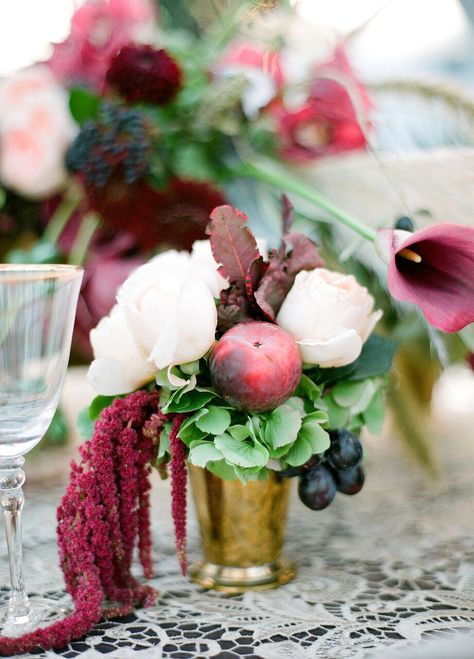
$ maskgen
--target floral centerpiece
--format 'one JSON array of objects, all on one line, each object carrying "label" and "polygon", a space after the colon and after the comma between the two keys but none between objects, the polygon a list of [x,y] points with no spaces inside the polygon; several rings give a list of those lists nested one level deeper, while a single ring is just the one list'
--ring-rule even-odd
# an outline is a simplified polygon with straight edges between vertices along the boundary
[{"label": "floral centerpiece", "polygon": [[[71,465],[70,482],[58,511],[58,544],[66,586],[74,601],[75,611],[63,620],[17,639],[0,638],[0,652],[7,655],[36,648],[60,647],[86,633],[100,618],[124,615],[135,606],[152,604],[157,594],[131,574],[135,546],[146,577],[152,576],[149,491],[152,465],[165,475],[170,471],[177,552],[183,574],[186,570],[186,492],[188,467],[192,476],[205,549],[211,558],[193,570],[194,579],[206,587],[221,587],[232,592],[253,587],[270,587],[289,580],[295,572],[280,556],[288,479],[299,476],[298,493],[304,504],[317,511],[329,506],[337,492],[354,495],[364,486],[360,432],[364,426],[377,432],[382,422],[384,374],[390,369],[394,348],[392,341],[371,332],[381,316],[369,292],[351,276],[326,269],[315,244],[305,235],[292,231],[292,208],[286,196],[282,201],[282,241],[271,251],[251,234],[244,214],[228,205],[214,208],[208,228],[209,240],[195,243],[190,253],[167,250],[136,270],[119,289],[115,306],[90,334],[95,356],[88,374],[99,395],[79,418],[82,431],[89,439],[80,448],[81,461]],[[474,267],[474,230],[447,223],[413,233],[385,230],[377,237],[378,250],[388,259],[390,285],[395,294],[418,305],[432,325],[452,332],[474,321],[471,275]],[[242,557],[237,536],[249,531],[271,544],[270,550],[244,556],[242,566],[261,576],[257,583],[237,583],[234,571]],[[230,565],[215,564],[215,557],[229,554],[216,549],[216,541],[237,541]],[[256,517],[245,516],[249,500]],[[231,510],[234,516],[231,520],[221,513]],[[205,540],[210,524],[214,534]],[[229,492],[227,483],[240,488]]]}]

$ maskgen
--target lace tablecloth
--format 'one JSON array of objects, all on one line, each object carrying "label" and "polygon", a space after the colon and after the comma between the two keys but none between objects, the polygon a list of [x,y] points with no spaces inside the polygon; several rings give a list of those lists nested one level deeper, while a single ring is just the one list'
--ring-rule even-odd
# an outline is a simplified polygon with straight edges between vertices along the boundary
[{"label": "lace tablecloth", "polygon": [[[87,637],[58,652],[38,653],[29,657],[103,657],[172,658],[218,657],[225,659],[246,656],[265,658],[380,659],[445,656],[474,657],[474,443],[471,430],[467,431],[452,427],[436,445],[444,475],[440,483],[432,480],[406,460],[394,440],[370,440],[367,449],[367,481],[364,490],[356,497],[339,496],[327,510],[316,514],[303,508],[294,493],[290,514],[286,554],[297,561],[299,575],[292,583],[278,590],[228,597],[212,592],[205,592],[180,575],[174,553],[167,483],[157,483],[154,498],[156,577],[152,583],[161,592],[157,605],[120,620],[101,623]],[[55,539],[55,508],[63,491],[57,487],[48,491],[36,489],[27,493],[24,524],[25,568],[28,587],[33,592],[48,593],[67,603],[57,562]],[[199,556],[198,532],[190,505],[189,540],[190,560]],[[2,544],[0,571],[3,585],[9,583],[5,548]],[[457,642],[466,654],[454,654]]]}]

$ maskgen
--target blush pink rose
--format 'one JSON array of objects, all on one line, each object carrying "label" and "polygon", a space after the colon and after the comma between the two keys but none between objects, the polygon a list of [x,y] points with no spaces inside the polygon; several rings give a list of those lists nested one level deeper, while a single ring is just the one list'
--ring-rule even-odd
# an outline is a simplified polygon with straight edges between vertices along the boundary
[{"label": "blush pink rose", "polygon": [[304,363],[317,365],[322,368],[343,366],[352,363],[360,354],[364,343],[383,314],[381,310],[374,311],[374,300],[366,288],[360,285],[353,276],[321,268],[317,268],[311,271],[302,271],[297,275],[293,286],[285,299],[277,317],[277,323],[294,338],[299,348]]},{"label": "blush pink rose", "polygon": [[126,44],[132,41],[145,41],[151,38],[156,17],[152,2],[148,0],[89,0],[76,11],[72,19],[70,34],[64,42],[55,45],[53,54],[49,61],[49,66],[59,80],[67,84],[85,84],[97,91],[102,91],[106,74],[113,56]]},{"label": "blush pink rose", "polygon": [[67,93],[57,83],[47,67],[38,65],[18,72],[0,84],[0,179],[4,185],[27,197],[44,198],[59,190],[66,181],[67,175],[63,162],[66,150],[77,133],[77,127],[69,113]]}]

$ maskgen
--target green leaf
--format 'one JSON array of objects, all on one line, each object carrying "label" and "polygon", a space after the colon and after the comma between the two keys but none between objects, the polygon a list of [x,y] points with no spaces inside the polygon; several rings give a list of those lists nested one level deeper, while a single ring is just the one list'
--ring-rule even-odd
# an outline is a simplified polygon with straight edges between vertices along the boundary
[{"label": "green leaf", "polygon": [[170,453],[169,435],[171,431],[171,423],[165,423],[162,431],[160,435],[159,450],[158,448],[157,462],[165,456],[165,455]]},{"label": "green leaf", "polygon": [[474,352],[474,323],[471,323],[461,330],[458,334],[461,339],[466,347],[471,351],[469,352]]},{"label": "green leaf", "polygon": [[249,435],[254,441],[259,442],[260,438],[261,426],[261,419],[257,416],[249,416],[246,425]]},{"label": "green leaf", "polygon": [[224,460],[214,462],[210,462],[205,466],[209,471],[224,480],[236,480],[236,475],[234,465],[230,465]]},{"label": "green leaf", "polygon": [[379,389],[375,394],[370,404],[363,413],[364,420],[370,432],[374,434],[379,434],[382,429],[384,417],[384,403],[383,390]]},{"label": "green leaf", "polygon": [[265,467],[263,468],[248,468],[236,467],[234,468],[237,478],[245,485],[249,481],[261,480],[265,480],[268,476],[268,471]]},{"label": "green leaf", "polygon": [[302,419],[306,414],[305,407],[305,403],[303,399],[299,397],[294,396],[285,401],[285,405],[289,405],[291,407],[299,413]]},{"label": "green leaf", "polygon": [[200,360],[196,360],[185,364],[181,364],[179,368],[185,375],[198,375],[200,371]]},{"label": "green leaf", "polygon": [[361,396],[359,400],[352,406],[351,411],[351,415],[356,415],[362,412],[367,408],[375,393],[377,389],[377,384],[374,379],[364,381],[364,388]]},{"label": "green leaf", "polygon": [[100,415],[103,410],[111,405],[118,396],[102,396],[100,395],[94,398],[89,407],[89,414],[90,418],[94,420],[98,419]]},{"label": "green leaf", "polygon": [[54,415],[46,433],[45,434],[44,439],[41,445],[45,446],[47,444],[49,445],[60,446],[66,443],[69,431],[68,425],[64,416],[60,408],[57,409]]},{"label": "green leaf", "polygon": [[328,420],[329,428],[334,429],[340,428],[346,426],[348,422],[350,417],[350,413],[349,409],[341,407],[333,400],[330,394],[325,396],[323,400],[326,405],[328,414]]},{"label": "green leaf", "polygon": [[365,383],[363,382],[342,381],[342,382],[337,383],[331,392],[333,399],[339,406],[349,408],[359,400],[364,390]]},{"label": "green leaf", "polygon": [[365,379],[382,375],[391,369],[394,354],[397,344],[393,341],[377,334],[372,334],[363,346],[361,354],[358,359],[351,364],[338,368],[316,369],[311,371],[312,377],[316,378],[319,383],[326,383],[339,381],[343,379],[354,381],[365,380]]},{"label": "green leaf", "polygon": [[285,403],[274,410],[267,416],[265,428],[265,440],[271,447],[276,448],[289,444],[295,441],[302,424],[301,417],[298,411]]},{"label": "green leaf", "polygon": [[213,435],[222,435],[228,428],[231,422],[231,415],[226,409],[215,406],[209,406],[206,411],[207,413],[199,417],[195,422],[197,428],[206,433]]},{"label": "green leaf", "polygon": [[248,428],[245,425],[237,424],[228,427],[227,431],[233,438],[238,440],[243,441],[249,437],[250,437],[250,433]]},{"label": "green leaf", "polygon": [[214,444],[217,448],[223,454],[225,459],[232,464],[243,467],[263,467],[267,462],[269,458],[268,451],[261,445],[247,441],[242,442],[233,438],[227,434],[216,437]]},{"label": "green leaf", "polygon": [[100,98],[83,88],[74,88],[70,91],[69,102],[69,106],[71,114],[77,123],[81,124],[88,120],[96,118],[98,114],[101,102]]},{"label": "green leaf", "polygon": [[299,466],[305,463],[310,459],[313,454],[310,442],[305,439],[304,436],[300,436],[295,442],[290,449],[285,457],[285,461],[292,466]]},{"label": "green leaf", "polygon": [[215,392],[209,391],[199,391],[197,388],[189,392],[184,393],[180,390],[174,393],[163,408],[163,413],[175,412],[179,412],[181,413],[194,411],[202,408],[216,396]]},{"label": "green leaf", "polygon": [[395,342],[380,335],[372,334],[364,345],[360,356],[354,363],[354,370],[351,376],[350,380],[362,380],[381,375],[390,370],[397,345]]},{"label": "green leaf", "polygon": [[191,423],[185,427],[183,423],[179,431],[178,437],[188,446],[194,441],[200,441],[204,439],[207,435],[207,433],[203,432],[196,427],[194,423]]},{"label": "green leaf", "polygon": [[311,448],[312,454],[321,453],[327,450],[330,445],[330,441],[329,434],[315,421],[307,421],[309,422],[304,422],[298,434],[298,440],[303,439],[308,442]]},{"label": "green leaf", "polygon": [[80,434],[82,438],[86,439],[90,439],[93,434],[95,422],[90,416],[89,412],[89,408],[84,408],[79,414],[77,418],[77,427]]},{"label": "green leaf", "polygon": [[215,446],[213,442],[209,441],[205,442],[201,442],[193,446],[190,450],[188,458],[191,463],[200,467],[206,467],[208,462],[214,462],[222,460],[222,454]]},{"label": "green leaf", "polygon": [[308,414],[304,417],[303,422],[304,423],[308,421],[317,421],[320,425],[324,426],[328,424],[328,415],[327,411],[323,410],[317,410]]},{"label": "green leaf", "polygon": [[189,143],[174,151],[176,152],[173,155],[173,168],[175,175],[185,178],[190,178],[203,181],[214,180],[216,177],[215,162],[213,167],[210,161],[208,154],[205,148],[199,144]]},{"label": "green leaf", "polygon": [[303,374],[300,379],[296,392],[296,395],[305,397],[314,402],[321,397],[321,390],[309,376]]}]

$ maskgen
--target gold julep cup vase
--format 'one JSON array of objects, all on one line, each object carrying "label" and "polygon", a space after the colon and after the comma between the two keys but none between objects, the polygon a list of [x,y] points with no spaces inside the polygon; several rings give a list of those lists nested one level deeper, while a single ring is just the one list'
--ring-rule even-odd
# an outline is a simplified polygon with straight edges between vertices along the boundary
[{"label": "gold julep cup vase", "polygon": [[294,565],[281,555],[285,535],[286,519],[291,484],[289,479],[278,480],[272,471],[268,480],[251,481],[244,485],[239,480],[225,481],[205,469],[189,465],[189,469],[192,491],[201,533],[203,560],[192,565],[189,571],[192,580],[205,588],[236,594],[252,590],[262,590],[274,588],[289,582],[295,575]]}]

